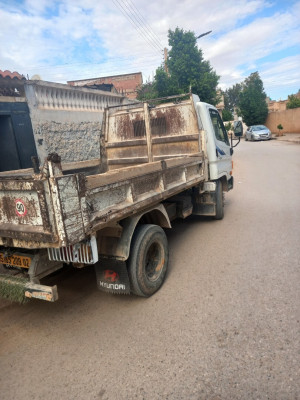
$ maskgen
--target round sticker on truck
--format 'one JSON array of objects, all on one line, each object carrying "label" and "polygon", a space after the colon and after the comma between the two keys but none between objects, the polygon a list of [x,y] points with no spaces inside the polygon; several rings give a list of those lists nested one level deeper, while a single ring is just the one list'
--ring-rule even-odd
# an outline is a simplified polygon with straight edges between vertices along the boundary
[{"label": "round sticker on truck", "polygon": [[16,208],[16,214],[21,217],[23,217],[27,214],[27,210],[23,201],[19,199],[17,199],[15,200]]}]

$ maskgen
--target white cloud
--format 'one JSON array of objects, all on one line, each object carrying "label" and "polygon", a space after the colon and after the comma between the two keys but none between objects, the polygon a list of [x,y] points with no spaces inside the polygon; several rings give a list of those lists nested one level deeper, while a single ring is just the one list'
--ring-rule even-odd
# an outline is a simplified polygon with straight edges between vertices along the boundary
[{"label": "white cloud", "polygon": [[266,87],[277,88],[283,86],[289,87],[295,85],[300,90],[300,55],[296,55],[298,56],[293,56],[284,58],[280,60],[275,64],[269,62],[262,65],[261,76]]},{"label": "white cloud", "polygon": [[[26,0],[23,6],[15,7],[13,2],[8,6],[0,6],[0,15],[1,25],[0,36],[1,42],[7,45],[0,48],[0,68],[14,70],[31,75],[38,73],[46,80],[61,81],[137,71],[143,72],[145,78],[149,78],[163,60],[162,50],[167,44],[167,31],[178,26],[186,30],[191,30],[198,34],[212,30],[211,34],[200,39],[198,43],[203,50],[204,57],[209,60],[216,71],[221,77],[220,85],[224,88],[241,81],[252,72],[260,69],[266,81],[265,86],[271,85],[272,71],[268,75],[267,65],[261,65],[261,59],[273,53],[299,44],[299,26],[300,2],[282,12],[266,18],[256,18],[256,14],[273,5],[268,0],[200,0],[185,0],[180,1],[166,0],[161,2],[144,0],[103,0],[99,2],[92,0],[66,0],[49,2],[48,0]],[[296,63],[288,64],[287,57],[285,61],[274,60],[272,65],[282,68],[289,68],[289,78],[281,74],[281,83],[298,80]],[[138,10],[135,17],[140,29],[136,30],[124,14],[126,10],[133,10],[133,6]],[[49,3],[56,13],[52,18],[49,12]],[[118,3],[122,5],[122,11]]]},{"label": "white cloud", "polygon": [[[204,56],[209,59],[212,65],[221,76],[221,81],[222,87],[227,87],[242,80],[252,72],[262,69],[260,59],[299,44],[299,20],[296,15],[292,10],[281,14],[277,13],[271,17],[257,19],[251,23],[227,33],[217,40],[204,48]],[[299,78],[299,68],[293,63],[294,72],[294,76]],[[282,76],[280,81],[283,87],[287,78],[287,74]],[[275,60],[268,65],[277,65],[281,60]],[[268,81],[264,83],[267,91],[268,87]],[[286,69],[287,63],[281,63]],[[280,23],[273,24],[276,21],[280,21]]]}]

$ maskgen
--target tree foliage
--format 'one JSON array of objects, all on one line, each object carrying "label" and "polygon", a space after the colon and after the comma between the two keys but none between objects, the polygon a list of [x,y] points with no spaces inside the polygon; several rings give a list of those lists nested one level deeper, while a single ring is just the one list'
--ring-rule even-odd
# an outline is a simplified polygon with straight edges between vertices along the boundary
[{"label": "tree foliage", "polygon": [[300,98],[299,98],[295,95],[289,95],[288,97],[288,101],[286,105],[287,110],[288,109],[292,109],[300,107]]},{"label": "tree foliage", "polygon": [[282,125],[280,124],[278,124],[277,127],[278,131],[278,135],[276,136],[282,136],[281,130],[282,131],[284,129]]},{"label": "tree foliage", "polygon": [[224,124],[225,128],[228,133],[231,131],[232,131],[233,127],[232,123],[231,122],[227,122],[229,123]]},{"label": "tree foliage", "polygon": [[239,105],[242,116],[245,123],[249,126],[259,124],[264,124],[268,113],[268,109],[266,101],[266,95],[264,91],[263,84],[258,72],[253,72],[243,83],[243,87],[239,97]]},{"label": "tree foliage", "polygon": [[[161,97],[191,92],[198,95],[202,101],[214,104],[218,103],[218,97],[216,89],[219,81],[219,77],[210,65],[209,61],[204,60],[201,49],[198,48],[196,43],[197,39],[192,31],[185,31],[177,27],[174,31],[168,30],[169,45],[171,48],[169,52],[167,61],[168,73],[166,73],[163,67],[159,67],[156,72],[152,88],[152,94]],[[139,99],[144,99],[143,95],[149,93],[149,83],[147,88],[143,84],[138,96]]]},{"label": "tree foliage", "polygon": [[137,99],[140,100],[149,100],[158,97],[157,94],[157,92],[155,88],[154,82],[147,82],[139,87],[137,90]]},{"label": "tree foliage", "polygon": [[224,101],[225,109],[231,111],[232,113],[234,109],[239,107],[239,97],[242,90],[242,84],[240,83],[238,83],[234,85],[233,84],[232,88],[227,89],[223,94],[224,94]]},{"label": "tree foliage", "polygon": [[222,117],[223,121],[232,121],[234,118],[232,114],[229,110],[225,109],[223,109],[222,112]]}]

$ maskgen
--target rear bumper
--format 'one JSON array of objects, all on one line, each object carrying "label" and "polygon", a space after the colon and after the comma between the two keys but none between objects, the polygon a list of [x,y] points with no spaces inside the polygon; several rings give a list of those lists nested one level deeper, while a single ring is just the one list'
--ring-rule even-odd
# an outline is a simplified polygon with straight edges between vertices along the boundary
[{"label": "rear bumper", "polygon": [[252,140],[256,141],[269,140],[271,139],[271,136],[262,136],[264,137],[260,136],[258,137],[252,136]]}]

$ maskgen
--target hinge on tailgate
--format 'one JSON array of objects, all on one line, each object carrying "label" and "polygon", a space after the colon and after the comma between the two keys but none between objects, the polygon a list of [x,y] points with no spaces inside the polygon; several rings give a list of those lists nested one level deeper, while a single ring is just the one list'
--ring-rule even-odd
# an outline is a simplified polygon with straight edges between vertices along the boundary
[{"label": "hinge on tailgate", "polygon": [[61,261],[67,263],[73,262],[76,263],[91,264],[95,264],[98,260],[98,251],[96,237],[92,235],[91,239],[77,244],[59,248],[48,248],[48,255],[50,260],[55,261]]}]

